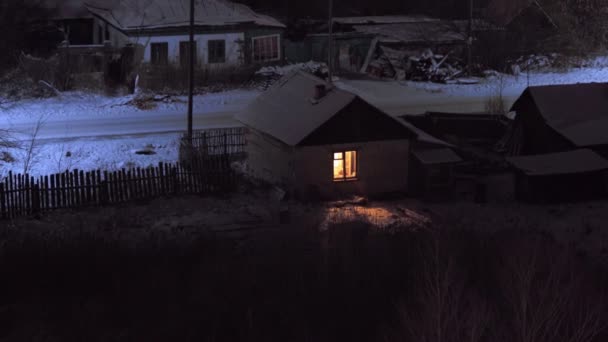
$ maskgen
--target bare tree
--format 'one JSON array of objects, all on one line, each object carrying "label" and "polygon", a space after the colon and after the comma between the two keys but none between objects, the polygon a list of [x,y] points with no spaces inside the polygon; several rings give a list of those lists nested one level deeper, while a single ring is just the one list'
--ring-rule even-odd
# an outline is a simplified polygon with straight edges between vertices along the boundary
[{"label": "bare tree", "polygon": [[526,241],[521,240],[517,242],[518,247],[510,253],[503,255],[504,265],[501,278],[502,290],[511,313],[511,336],[513,341],[526,342],[564,341],[573,342],[591,342],[605,327],[600,315],[603,309],[601,301],[594,297],[595,293],[591,291],[583,291],[585,282],[580,271],[573,262],[573,256],[566,252],[547,246],[547,242],[538,238],[528,237]]},{"label": "bare tree", "polygon": [[38,119],[31,133],[28,134],[28,139],[22,147],[23,152],[23,173],[28,174],[31,170],[31,168],[37,161],[39,151],[38,136],[42,127],[46,121],[45,116],[41,115]]}]

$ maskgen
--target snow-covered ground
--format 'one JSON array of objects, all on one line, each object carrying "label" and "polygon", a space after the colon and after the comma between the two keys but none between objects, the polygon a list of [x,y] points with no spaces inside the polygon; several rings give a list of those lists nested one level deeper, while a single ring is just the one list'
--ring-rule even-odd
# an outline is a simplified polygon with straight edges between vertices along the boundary
[{"label": "snow-covered ground", "polygon": [[[34,177],[62,172],[75,169],[86,171],[101,169],[111,171],[123,168],[156,166],[159,162],[168,163],[173,163],[178,160],[179,141],[180,133],[170,133],[168,134],[156,134],[141,136],[128,136],[83,138],[43,141],[34,145],[30,165],[27,169],[29,174]],[[26,163],[30,143],[26,141],[20,147],[1,149],[15,159],[9,162],[0,160],[0,179],[6,176],[10,170],[14,173],[23,173],[26,169]],[[138,154],[137,151],[152,151],[152,154]],[[4,155],[0,154],[0,158]]]},{"label": "snow-covered ground", "polygon": [[353,92],[380,108],[393,115],[414,114],[421,114],[428,111],[463,112],[484,112],[487,99],[501,93],[508,107],[520,96],[527,86],[599,82],[608,82],[608,67],[594,67],[592,68],[580,68],[565,72],[538,72],[516,76],[510,75],[502,75],[479,80],[478,84],[463,85],[459,84],[442,84],[405,81],[340,80],[336,84],[341,88]]},{"label": "snow-covered ground", "polygon": [[[78,92],[70,92],[60,97],[7,103],[0,100],[0,127],[16,130],[16,135],[23,140],[23,148],[27,147],[28,132],[32,131],[38,119],[43,118],[44,122],[38,136],[38,149],[29,171],[32,176],[64,171],[68,168],[77,168],[82,170],[101,169],[114,169],[123,167],[156,165],[159,161],[168,162],[176,161],[178,157],[178,132],[184,130],[186,123],[187,97],[172,97],[170,102],[153,102],[155,107],[143,111],[128,103],[134,96],[114,97]],[[463,112],[484,112],[487,98],[501,93],[509,106],[528,85],[564,84],[608,81],[608,68],[601,66],[574,69],[568,72],[537,72],[518,76],[506,75],[480,80],[479,84],[465,85],[447,85],[430,83],[341,79],[336,82],[337,87],[354,92],[392,115],[415,114],[431,110]],[[244,108],[260,93],[256,90],[234,90],[196,96],[194,106],[194,129],[239,125],[231,118],[234,113]],[[25,149],[0,149],[0,159],[5,159],[1,152],[8,152],[14,161],[0,161],[0,177],[9,171],[24,172]],[[139,155],[134,152],[148,146],[156,152],[152,155]],[[71,151],[71,157],[65,157],[67,151]]]}]

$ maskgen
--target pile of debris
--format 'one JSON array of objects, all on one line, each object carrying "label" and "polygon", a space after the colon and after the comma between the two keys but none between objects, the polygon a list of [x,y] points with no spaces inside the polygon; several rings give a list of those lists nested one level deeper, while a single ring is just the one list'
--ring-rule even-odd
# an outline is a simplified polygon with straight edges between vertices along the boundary
[{"label": "pile of debris", "polygon": [[535,55],[533,54],[525,56],[521,56],[516,59],[507,61],[510,66],[510,70],[512,74],[517,75],[523,72],[532,71],[541,71],[550,69],[554,67],[557,67],[561,60],[561,56],[555,53],[547,55]]},{"label": "pile of debris", "polygon": [[382,46],[379,49],[380,53],[369,65],[367,70],[371,75],[382,78],[391,78],[399,80],[426,81],[441,83],[456,83],[458,77],[464,75],[464,66],[461,60],[453,56],[449,53],[444,55],[439,54],[435,54],[429,48],[417,56],[408,56],[408,52],[393,49]]}]

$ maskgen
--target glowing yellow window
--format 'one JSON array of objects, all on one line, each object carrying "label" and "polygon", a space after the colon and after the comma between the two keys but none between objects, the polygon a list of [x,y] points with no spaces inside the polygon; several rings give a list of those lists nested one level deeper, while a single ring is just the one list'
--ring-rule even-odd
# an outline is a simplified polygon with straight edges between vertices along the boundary
[{"label": "glowing yellow window", "polygon": [[345,151],[343,152],[334,152],[333,165],[333,177],[334,181],[338,181],[349,180],[355,179],[357,175],[357,151]]}]

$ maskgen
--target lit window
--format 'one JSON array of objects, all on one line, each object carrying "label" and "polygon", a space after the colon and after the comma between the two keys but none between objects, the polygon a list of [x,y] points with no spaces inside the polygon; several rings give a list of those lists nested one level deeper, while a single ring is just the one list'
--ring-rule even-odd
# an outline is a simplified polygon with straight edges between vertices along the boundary
[{"label": "lit window", "polygon": [[271,35],[273,36],[255,37],[252,39],[253,47],[253,62],[262,62],[275,61],[280,59],[279,43],[280,35]]},{"label": "lit window", "polygon": [[345,151],[343,152],[335,152],[333,155],[333,177],[334,181],[351,180],[356,179],[357,173],[357,151]]}]

